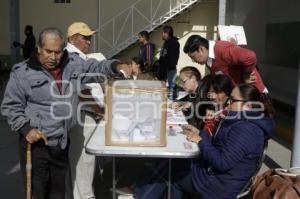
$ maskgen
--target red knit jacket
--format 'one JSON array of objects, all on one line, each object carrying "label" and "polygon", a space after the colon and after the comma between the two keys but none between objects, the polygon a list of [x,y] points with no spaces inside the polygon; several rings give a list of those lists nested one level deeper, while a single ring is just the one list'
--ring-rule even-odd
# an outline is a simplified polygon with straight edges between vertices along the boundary
[{"label": "red knit jacket", "polygon": [[224,41],[216,41],[214,48],[215,59],[213,59],[211,68],[212,72],[216,74],[221,73],[230,76],[234,84],[234,85],[244,83],[243,75],[247,72],[249,73],[254,70],[256,78],[256,86],[261,93],[266,88],[258,71],[256,67],[257,63],[256,54],[252,51],[248,49],[240,47],[230,42]]}]

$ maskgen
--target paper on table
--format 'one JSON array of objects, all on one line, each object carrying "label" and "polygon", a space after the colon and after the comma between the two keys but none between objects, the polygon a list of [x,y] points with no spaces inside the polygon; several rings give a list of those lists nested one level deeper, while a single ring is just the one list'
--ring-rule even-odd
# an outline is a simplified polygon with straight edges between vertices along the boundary
[{"label": "paper on table", "polygon": [[236,26],[232,25],[228,26],[222,25],[218,25],[218,32],[220,36],[220,39],[224,41],[229,41],[234,43],[238,45],[247,45],[247,42],[245,32],[243,26]]},{"label": "paper on table", "polygon": [[182,111],[177,111],[177,112],[174,110],[170,108],[168,108],[167,111],[167,125],[179,125],[179,124],[181,125],[188,124]]}]

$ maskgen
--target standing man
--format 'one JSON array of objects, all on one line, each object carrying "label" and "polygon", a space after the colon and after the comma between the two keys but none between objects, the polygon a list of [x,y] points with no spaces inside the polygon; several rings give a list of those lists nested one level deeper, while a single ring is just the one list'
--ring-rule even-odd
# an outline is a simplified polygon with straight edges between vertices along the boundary
[{"label": "standing man", "polygon": [[[69,156],[71,175],[72,194],[75,199],[94,199],[95,197],[93,187],[93,182],[95,170],[95,156],[85,153],[84,147],[95,129],[97,124],[95,118],[96,114],[91,107],[83,107],[85,111],[83,115],[84,119],[85,126],[76,125],[76,127],[71,130],[70,135],[70,145]],[[97,32],[92,30],[91,30],[89,26],[82,22],[75,22],[68,27],[67,34],[68,41],[66,49],[69,53],[73,53],[86,62],[88,60],[87,53],[89,52],[91,43],[92,36]],[[94,87],[97,86],[97,89],[102,89],[100,84],[94,84]]]},{"label": "standing man", "polygon": [[[77,122],[77,110],[79,102],[78,91],[79,93],[78,82],[83,83],[91,80],[85,73],[102,73],[106,75],[118,75],[121,69],[130,75],[132,70],[129,66],[122,64],[116,60],[98,62],[94,60],[85,61],[71,53],[64,52],[64,40],[63,35],[57,28],[46,28],[40,33],[38,43],[38,49],[29,60],[17,64],[13,66],[5,92],[1,107],[2,115],[6,116],[11,129],[19,134],[20,152],[20,160],[22,172],[25,177],[26,149],[26,142],[32,143],[32,176],[33,198],[40,199],[65,199],[65,179],[68,166],[68,132]],[[42,133],[47,136],[48,142],[47,147],[40,139]]]},{"label": "standing man", "polygon": [[173,29],[170,25],[165,25],[163,28],[162,38],[164,41],[164,43],[160,53],[159,63],[164,75],[164,79],[167,79],[168,87],[170,92],[172,93],[174,88],[175,88],[175,77],[177,72],[176,67],[178,62],[179,56],[180,45],[178,41],[178,38],[173,35]]},{"label": "standing man", "polygon": [[250,83],[255,85],[259,89],[261,93],[266,93],[268,92],[257,69],[257,63],[256,54],[252,51],[248,49],[242,48],[235,44],[231,42],[225,41],[210,41],[198,35],[193,35],[188,38],[185,44],[184,48],[184,52],[189,55],[192,60],[200,64],[205,64],[210,69],[213,74],[224,74],[229,76],[234,84],[246,83]]},{"label": "standing man", "polygon": [[146,31],[142,31],[138,34],[139,40],[139,41],[141,44],[139,52],[139,54],[143,62],[143,65],[142,72],[153,72],[153,68],[152,68],[154,57],[155,46],[153,43],[149,42],[149,33]]},{"label": "standing man", "polygon": [[33,27],[30,25],[26,25],[25,30],[24,28],[24,33],[26,37],[24,44],[22,44],[18,42],[13,42],[13,45],[16,47],[21,47],[23,51],[23,56],[25,60],[29,58],[31,56],[35,49],[36,44],[36,40],[34,35],[33,32]]}]

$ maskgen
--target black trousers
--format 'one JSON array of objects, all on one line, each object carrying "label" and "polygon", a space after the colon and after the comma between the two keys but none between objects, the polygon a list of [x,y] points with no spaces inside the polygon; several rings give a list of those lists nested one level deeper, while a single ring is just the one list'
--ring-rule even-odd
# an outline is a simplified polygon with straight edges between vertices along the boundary
[{"label": "black trousers", "polygon": [[[32,145],[32,191],[34,199],[65,199],[65,177],[68,170],[68,148],[62,150],[59,145],[54,147],[45,146],[44,141],[38,141]],[[20,150],[20,156],[21,170],[24,177],[24,183],[26,188],[26,149],[27,143],[24,137],[20,136],[19,144]]]}]

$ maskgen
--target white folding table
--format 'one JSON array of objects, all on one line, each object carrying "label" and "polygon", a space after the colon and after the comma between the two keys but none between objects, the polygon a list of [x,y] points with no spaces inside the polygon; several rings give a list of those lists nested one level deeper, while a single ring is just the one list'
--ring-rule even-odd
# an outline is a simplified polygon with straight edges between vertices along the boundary
[{"label": "white folding table", "polygon": [[[116,197],[116,180],[115,161],[115,157],[135,157],[154,158],[152,157],[161,158],[168,158],[169,160],[168,196],[170,199],[171,171],[171,164],[173,158],[193,158],[198,156],[200,151],[196,143],[192,143],[187,141],[185,135],[178,133],[174,136],[167,136],[167,145],[164,147],[137,147],[105,146],[105,126],[102,120],[98,125],[90,139],[87,144],[85,148],[87,153],[97,156],[108,156],[113,158],[113,199],[117,198]],[[186,148],[184,143],[188,143],[190,147]]]}]

